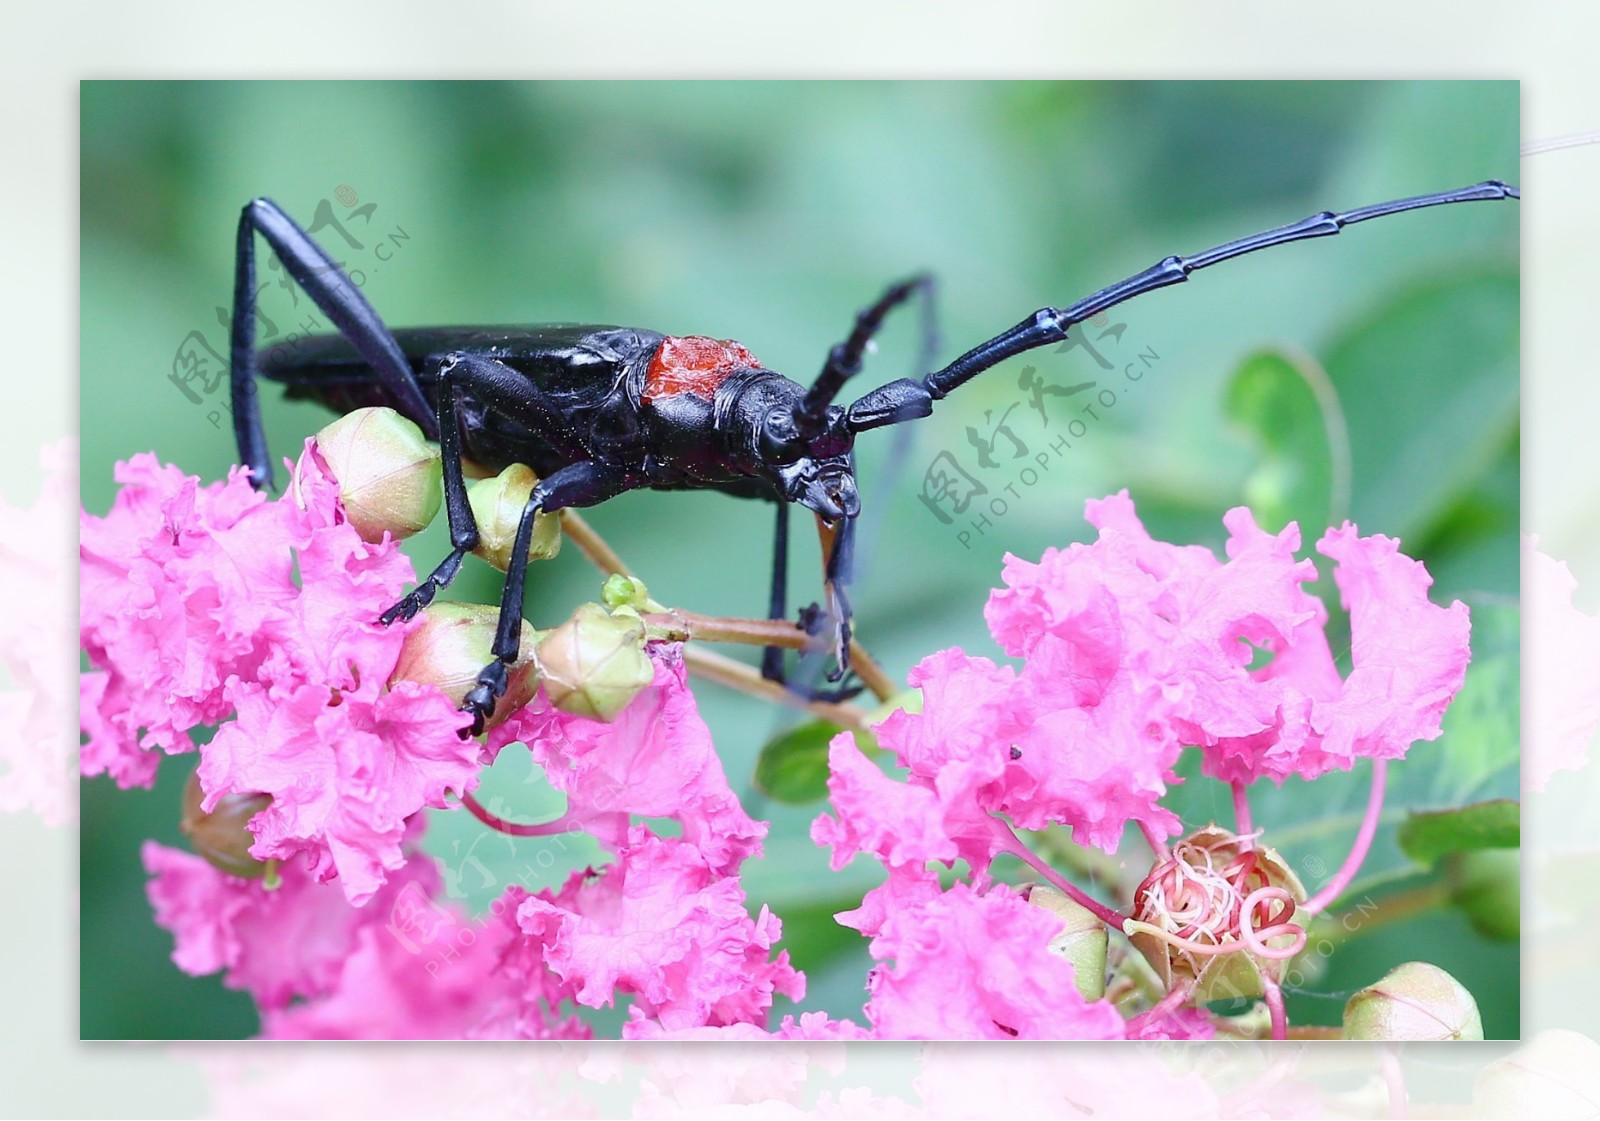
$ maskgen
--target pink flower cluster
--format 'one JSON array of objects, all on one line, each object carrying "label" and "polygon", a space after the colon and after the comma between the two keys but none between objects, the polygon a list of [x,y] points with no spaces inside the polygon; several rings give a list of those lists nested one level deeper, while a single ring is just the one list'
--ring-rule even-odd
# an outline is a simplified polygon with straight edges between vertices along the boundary
[{"label": "pink flower cluster", "polygon": [[[438,901],[439,877],[432,863],[416,854],[366,904],[354,909],[299,860],[285,864],[281,888],[230,877],[196,858],[152,844],[145,850],[157,920],[177,937],[176,962],[189,973],[226,971],[225,983],[249,991],[262,1007],[265,1035],[284,1038],[584,1038],[589,1032],[575,1008],[610,1006],[620,995],[633,997],[627,1034],[639,1035],[764,1022],[775,994],[801,999],[805,982],[783,953],[771,954],[782,927],[766,908],[750,916],[737,874],[744,858],[758,854],[765,827],[745,816],[731,793],[686,685],[679,648],[667,644],[653,649],[658,678],[614,725],[559,713],[541,696],[494,734],[498,748],[537,728],[536,751],[569,798],[569,815],[549,829],[591,829],[615,854],[609,865],[576,873],[559,889],[508,888],[481,919],[472,920]],[[631,812],[676,819],[684,836],[673,839],[625,822]],[[685,793],[678,811],[661,800],[673,786]]]},{"label": "pink flower cluster", "polygon": [[[1082,839],[1109,848],[1122,817],[1151,821],[1150,810],[1125,811],[1127,785],[1140,799],[1160,796],[1146,760],[1175,758],[1181,744],[1200,747],[1206,773],[1229,783],[1316,777],[1364,758],[1400,759],[1414,741],[1437,738],[1443,712],[1462,684],[1470,654],[1468,609],[1459,601],[1444,609],[1428,601],[1431,579],[1421,564],[1399,553],[1397,541],[1381,536],[1359,537],[1352,525],[1327,531],[1316,550],[1337,562],[1333,575],[1350,618],[1352,672],[1341,680],[1326,638],[1327,610],[1302,585],[1317,578],[1313,562],[1294,558],[1301,537],[1294,523],[1275,535],[1260,530],[1248,508],[1234,508],[1223,519],[1230,533],[1224,562],[1202,547],[1175,546],[1149,538],[1125,492],[1088,505],[1087,518],[1101,531],[1095,543],[1048,551],[1037,565],[1008,556],[1003,589],[993,594],[986,612],[993,634],[1009,655],[1028,659],[1012,703],[1035,718],[1062,721],[1057,759],[1094,755],[1104,759],[1088,791],[1064,802],[1086,816]],[[1272,660],[1251,670],[1257,649]],[[1037,816],[1039,794],[1027,793],[1026,800]],[[1108,705],[1116,720],[1098,719]]]},{"label": "pink flower cluster", "polygon": [[[1242,785],[1259,778],[1314,777],[1362,758],[1399,759],[1414,741],[1438,737],[1443,711],[1461,686],[1469,657],[1467,608],[1434,606],[1426,597],[1431,578],[1388,537],[1359,538],[1351,526],[1329,531],[1317,548],[1338,563],[1334,575],[1351,618],[1352,672],[1341,679],[1325,637],[1326,609],[1301,586],[1317,577],[1314,563],[1295,559],[1298,529],[1266,534],[1244,507],[1229,512],[1226,562],[1204,549],[1153,541],[1124,493],[1088,505],[1088,520],[1101,531],[1095,543],[1048,550],[1036,565],[1011,556],[985,613],[994,637],[1008,654],[1025,660],[1019,671],[951,648],[924,659],[909,675],[924,697],[921,713],[895,712],[875,732],[906,774],[892,779],[844,733],[831,743],[829,789],[836,812],[815,822],[813,839],[832,848],[835,869],[863,852],[886,866],[887,880],[839,920],[873,937],[872,954],[888,964],[874,972],[867,1014],[881,1034],[977,1035],[1194,1037],[1211,1029],[1191,1011],[1129,1025],[1077,997],[1066,963],[1042,961],[1053,924],[1002,885],[986,886],[994,857],[1007,852],[1036,864],[1013,830],[1064,825],[1078,841],[1113,851],[1129,823],[1139,823],[1156,843],[1180,827],[1160,802],[1184,746],[1199,747],[1208,774]],[[968,864],[972,884],[943,891],[933,865]],[[1257,649],[1272,660],[1252,670]]]},{"label": "pink flower cluster", "polygon": [[[144,854],[157,921],[175,935],[177,964],[253,994],[267,1035],[284,1038],[578,1038],[590,1031],[576,1011],[630,999],[627,1038],[763,1037],[775,998],[802,999],[806,982],[777,947],[782,925],[765,907],[750,913],[739,874],[767,834],[738,804],[689,690],[680,647],[652,645],[655,680],[610,724],[562,713],[542,693],[479,743],[456,735],[465,720],[435,688],[389,681],[407,628],[373,622],[413,576],[394,544],[366,545],[344,521],[334,485],[309,447],[288,498],[268,503],[239,474],[208,488],[144,456],[118,468],[124,489],[106,518],[83,518],[83,642],[98,670],[85,676],[83,772],[148,785],[161,755],[193,751],[196,726],[220,723],[198,766],[207,809],[228,794],[268,793],[272,802],[250,822],[255,857],[281,861],[279,885],[228,876],[198,858],[150,843]],[[909,678],[924,693],[921,712],[896,711],[876,733],[905,774],[892,778],[842,733],[830,746],[832,811],[811,832],[838,868],[862,853],[884,864],[887,879],[838,920],[872,940],[862,1024],[815,1013],[786,1017],[771,1035],[784,1038],[1209,1038],[1213,1025],[1199,1010],[1163,1007],[1130,1021],[1108,1001],[1084,998],[1068,961],[1048,948],[1062,921],[989,874],[995,857],[1010,853],[1043,868],[1015,832],[1061,824],[1079,841],[1112,850],[1131,822],[1157,842],[1180,827],[1161,802],[1183,747],[1200,749],[1207,773],[1228,782],[1315,776],[1363,757],[1390,759],[1434,735],[1468,661],[1466,608],[1428,603],[1428,575],[1384,537],[1360,538],[1349,525],[1322,538],[1351,618],[1352,672],[1341,678],[1332,656],[1295,527],[1268,535],[1243,508],[1228,513],[1228,559],[1150,539],[1125,493],[1088,505],[1099,540],[1008,565],[986,613],[995,638],[1020,669],[950,649],[925,658]],[[612,857],[555,887],[511,886],[476,920],[440,902],[439,871],[417,848],[426,809],[475,787],[479,768],[519,741],[568,803],[557,822],[508,828],[527,837],[586,832]],[[947,888],[935,869],[961,861],[971,875]],[[667,819],[672,837],[641,823]]]},{"label": "pink flower cluster", "polygon": [[[763,1021],[776,993],[799,999],[805,982],[775,945],[781,925],[765,908],[750,916],[737,873],[766,835],[733,796],[690,693],[678,647],[655,646],[656,681],[611,725],[561,713],[542,695],[496,731],[487,749],[456,734],[466,721],[435,688],[390,680],[407,630],[374,622],[413,574],[392,540],[370,546],[345,522],[333,481],[309,446],[288,497],[268,503],[239,474],[208,488],[145,455],[118,469],[123,489],[106,518],[83,518],[82,640],[97,668],[84,684],[84,774],[108,773],[122,785],[149,784],[161,755],[194,750],[192,728],[221,721],[197,768],[208,811],[227,793],[266,793],[272,802],[250,821],[254,857],[281,861],[278,884],[229,876],[193,856],[150,843],[144,853],[157,921],[175,934],[177,963],[189,973],[225,972],[225,983],[250,992],[262,1010],[265,1035],[281,1037],[524,1038],[588,1034],[574,1007],[602,1007],[627,994],[640,1033]],[[612,864],[577,874],[560,890],[510,888],[478,922],[440,903],[438,869],[414,847],[428,808],[475,786],[481,765],[517,738],[527,742],[570,808],[543,832],[588,831],[615,853]],[[659,837],[633,818],[673,818],[681,836]]]},{"label": "pink flower cluster", "polygon": [[394,541],[368,546],[345,520],[334,484],[309,441],[290,494],[273,503],[251,489],[242,470],[209,487],[146,454],[116,468],[122,489],[105,518],[83,516],[80,539],[80,639],[97,671],[84,674],[80,709],[87,740],[80,755],[84,775],[109,774],[120,786],[150,785],[161,755],[193,751],[192,728],[221,724],[202,755],[199,773],[207,812],[225,795],[263,793],[273,802],[250,822],[255,858],[285,860],[305,853],[318,879],[338,877],[351,903],[365,902],[404,861],[401,846],[407,819],[427,807],[444,807],[446,791],[468,791],[477,781],[480,748],[455,733],[466,722],[439,690],[410,683],[388,684],[408,628],[378,626],[377,615],[401,594],[414,572]]}]

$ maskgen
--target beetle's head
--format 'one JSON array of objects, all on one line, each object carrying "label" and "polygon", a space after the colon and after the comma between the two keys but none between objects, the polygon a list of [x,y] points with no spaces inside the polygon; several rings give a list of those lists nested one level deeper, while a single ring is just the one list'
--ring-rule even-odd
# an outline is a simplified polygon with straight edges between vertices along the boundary
[{"label": "beetle's head", "polygon": [[855,435],[847,428],[844,408],[830,406],[819,424],[803,425],[797,421],[800,387],[776,377],[741,394],[736,409],[744,445],[743,452],[756,472],[768,478],[785,499],[813,510],[828,522],[857,517],[860,507],[851,452]]}]

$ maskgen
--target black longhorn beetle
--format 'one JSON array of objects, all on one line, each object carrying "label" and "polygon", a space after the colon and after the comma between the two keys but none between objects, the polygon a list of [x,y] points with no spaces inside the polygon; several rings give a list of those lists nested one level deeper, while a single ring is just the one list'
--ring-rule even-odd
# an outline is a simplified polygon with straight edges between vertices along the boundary
[{"label": "black longhorn beetle", "polygon": [[[276,203],[260,197],[245,205],[238,227],[230,374],[234,423],[240,456],[257,488],[271,485],[273,476],[256,395],[256,374],[339,410],[388,404],[440,444],[452,551],[418,586],[382,614],[381,623],[412,617],[454,578],[479,539],[463,479],[464,456],[496,473],[514,462],[527,465],[541,478],[525,505],[504,586],[493,655],[461,707],[473,713],[476,733],[507,686],[506,666],[518,658],[526,559],[535,513],[592,506],[630,489],[709,489],[778,503],[771,618],[786,619],[787,514],[790,503],[809,508],[834,530],[825,570],[829,609],[805,608],[799,625],[814,635],[832,620],[834,666],[828,681],[840,682],[849,670],[850,609],[844,590],[849,580],[854,524],[860,509],[851,450],[858,433],[930,415],[935,402],[1008,357],[1064,340],[1071,327],[1138,295],[1186,280],[1191,272],[1271,246],[1338,233],[1347,225],[1396,213],[1458,202],[1520,198],[1517,187],[1491,182],[1334,213],[1325,212],[1189,256],[1173,256],[1063,308],[1046,307],[922,378],[890,381],[844,407],[833,403],[888,314],[931,286],[925,275],[898,282],[858,315],[850,336],[833,348],[809,389],[765,367],[739,343],[613,326],[459,327],[390,330],[337,264]],[[339,332],[258,356],[254,349],[255,237],[259,233]],[[767,678],[784,681],[782,650],[769,647],[762,665]],[[807,696],[841,697],[856,689],[804,689]]]}]

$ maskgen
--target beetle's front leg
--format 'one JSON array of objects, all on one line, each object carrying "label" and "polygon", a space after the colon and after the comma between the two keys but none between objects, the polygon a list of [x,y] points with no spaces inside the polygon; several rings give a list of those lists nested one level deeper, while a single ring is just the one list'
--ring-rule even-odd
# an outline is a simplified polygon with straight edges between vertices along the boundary
[{"label": "beetle's front leg", "polygon": [[[855,521],[848,519],[832,529],[819,519],[819,533],[827,562],[826,571],[828,609],[814,603],[800,609],[797,626],[811,636],[818,636],[831,621],[833,625],[833,654],[836,669],[828,675],[830,683],[845,680],[850,671],[851,607],[842,587],[848,579]],[[763,653],[762,674],[766,679],[782,685],[808,700],[838,702],[850,699],[862,692],[864,685],[852,684],[830,689],[790,681],[784,665],[784,649],[768,646]],[[789,504],[779,501],[774,546],[774,564],[769,619],[782,620],[787,618],[786,582]]]},{"label": "beetle's front leg", "polygon": [[445,498],[453,550],[425,579],[380,616],[380,622],[386,626],[398,619],[409,619],[432,602],[438,590],[448,586],[459,572],[465,555],[478,546],[479,534],[468,498],[463,471],[459,427],[456,414],[457,394],[465,381],[470,383],[475,362],[469,355],[453,354],[443,359],[437,372],[437,412]]},{"label": "beetle's front leg", "polygon": [[495,659],[482,669],[460,708],[475,716],[470,734],[478,734],[508,686],[508,666],[519,657],[522,625],[522,608],[528,556],[535,516],[541,512],[550,513],[568,507],[584,507],[598,504],[637,485],[640,478],[624,467],[587,460],[562,468],[536,484],[522,512],[507,572],[492,652]]}]

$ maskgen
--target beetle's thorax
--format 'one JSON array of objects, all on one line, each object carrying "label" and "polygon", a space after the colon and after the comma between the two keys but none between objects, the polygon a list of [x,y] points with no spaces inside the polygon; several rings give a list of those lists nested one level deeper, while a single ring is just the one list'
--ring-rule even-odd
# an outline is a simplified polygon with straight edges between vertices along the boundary
[{"label": "beetle's thorax", "polygon": [[807,426],[799,421],[806,388],[762,365],[748,349],[736,342],[697,336],[664,338],[643,372],[639,400],[659,426],[659,447],[684,471],[706,480],[746,476],[766,481],[780,499],[805,505],[831,521],[855,515],[859,508],[850,454],[853,439],[840,408],[830,406],[825,416]]}]

